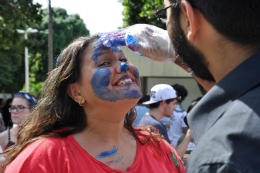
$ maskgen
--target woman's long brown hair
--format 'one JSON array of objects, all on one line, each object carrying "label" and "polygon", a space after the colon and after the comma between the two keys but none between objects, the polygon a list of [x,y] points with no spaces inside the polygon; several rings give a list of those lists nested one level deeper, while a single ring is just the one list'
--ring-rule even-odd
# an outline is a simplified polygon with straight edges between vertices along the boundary
[{"label": "woman's long brown hair", "polygon": [[[79,81],[81,76],[81,66],[83,58],[82,53],[90,44],[99,39],[99,36],[94,36],[90,37],[81,37],[75,40],[66,48],[63,51],[60,58],[59,66],[50,72],[47,79],[44,81],[43,93],[39,102],[21,128],[17,137],[17,141],[14,146],[9,149],[5,150],[3,154],[5,158],[2,162],[2,167],[1,172],[4,172],[6,166],[12,162],[27,145],[37,140],[48,137],[64,137],[82,131],[86,126],[86,116],[81,106],[68,96],[67,91],[68,85]],[[151,134],[152,128],[149,126],[141,127],[135,130],[132,125],[136,117],[136,110],[133,108],[126,114],[124,127],[131,132],[138,142],[144,144],[151,136],[155,141],[157,137],[162,137],[157,134]],[[135,132],[144,130],[148,131],[150,135],[145,135]],[[138,138],[139,135],[143,136],[147,136],[146,140],[142,141]],[[57,131],[61,129],[66,127],[71,127],[66,131]]]}]

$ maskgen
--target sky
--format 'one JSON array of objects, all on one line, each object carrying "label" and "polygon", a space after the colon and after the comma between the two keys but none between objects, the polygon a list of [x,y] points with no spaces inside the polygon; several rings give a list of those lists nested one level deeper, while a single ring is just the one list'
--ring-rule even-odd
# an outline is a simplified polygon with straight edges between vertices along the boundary
[{"label": "sky", "polygon": [[[107,32],[111,31],[116,30],[123,25],[123,17],[122,13],[124,8],[123,8],[122,4],[117,1],[119,0],[52,0],[51,2],[51,6],[54,7],[58,7],[66,9],[68,14],[79,14],[81,18],[84,22],[91,35],[96,33],[103,32]],[[47,8],[48,6],[48,0],[33,0],[34,3],[38,3],[42,5],[42,8]]]}]

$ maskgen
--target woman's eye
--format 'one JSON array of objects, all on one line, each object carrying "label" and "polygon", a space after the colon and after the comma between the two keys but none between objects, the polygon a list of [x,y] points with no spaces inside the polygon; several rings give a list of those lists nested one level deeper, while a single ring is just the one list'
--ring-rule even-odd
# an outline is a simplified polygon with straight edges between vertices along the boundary
[{"label": "woman's eye", "polygon": [[124,62],[128,62],[128,60],[126,59],[122,59],[119,61]]},{"label": "woman's eye", "polygon": [[111,63],[107,61],[103,61],[105,62],[101,62],[99,66],[103,66],[108,65]]},{"label": "woman's eye", "polygon": [[25,107],[21,105],[18,105],[17,108],[22,109]]}]

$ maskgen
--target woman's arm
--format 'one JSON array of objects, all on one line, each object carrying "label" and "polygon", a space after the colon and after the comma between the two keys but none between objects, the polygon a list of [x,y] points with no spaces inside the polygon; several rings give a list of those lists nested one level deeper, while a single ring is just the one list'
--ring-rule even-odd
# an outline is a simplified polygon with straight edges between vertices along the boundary
[{"label": "woman's arm", "polygon": [[180,157],[182,158],[183,157],[185,153],[189,143],[193,138],[191,133],[189,129],[186,134],[184,139],[183,140],[176,148],[176,150],[179,156]]},{"label": "woman's arm", "polygon": [[8,130],[6,130],[0,133],[0,145],[4,151],[4,148],[6,145],[8,141]]}]

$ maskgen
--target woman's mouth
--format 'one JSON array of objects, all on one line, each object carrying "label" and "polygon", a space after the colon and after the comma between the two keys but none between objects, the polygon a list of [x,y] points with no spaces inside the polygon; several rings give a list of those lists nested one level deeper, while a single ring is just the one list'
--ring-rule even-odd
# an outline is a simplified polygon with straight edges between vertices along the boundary
[{"label": "woman's mouth", "polygon": [[127,83],[131,83],[134,82],[130,79],[124,79],[126,80],[122,80],[117,83],[117,86],[119,86],[123,85]]},{"label": "woman's mouth", "polygon": [[117,86],[121,86],[127,84],[131,84],[135,82],[134,78],[133,78],[129,76],[126,75],[122,77],[113,85]]}]

